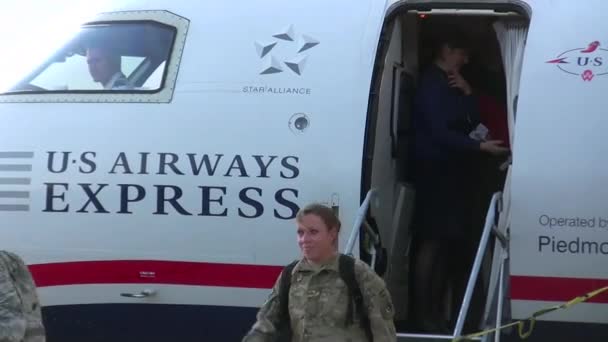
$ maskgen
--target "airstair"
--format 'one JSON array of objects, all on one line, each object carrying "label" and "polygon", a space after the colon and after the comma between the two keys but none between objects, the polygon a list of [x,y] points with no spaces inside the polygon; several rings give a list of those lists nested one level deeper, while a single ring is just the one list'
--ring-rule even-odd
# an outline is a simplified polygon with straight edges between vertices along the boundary
[{"label": "airstair", "polygon": [[[478,326],[478,331],[496,328],[502,325],[505,318],[505,290],[508,273],[508,237],[506,227],[499,227],[499,215],[502,211],[502,193],[498,192],[493,195],[486,217],[483,232],[477,250],[476,255],[453,333],[449,335],[415,334],[404,332],[397,332],[397,342],[426,342],[453,341],[463,335],[463,330],[473,295],[475,285],[480,275],[481,267],[491,241],[495,244],[491,264],[491,272],[488,283],[487,296],[483,318]],[[376,194],[376,190],[371,188],[359,209],[348,241],[344,253],[351,254],[362,229],[372,241],[378,240],[377,234],[364,222],[371,202]],[[501,334],[490,333],[481,337],[466,340],[466,341],[499,342]],[[371,265],[375,264],[376,253],[372,246],[371,252]],[[506,221],[501,219],[501,223]]]}]

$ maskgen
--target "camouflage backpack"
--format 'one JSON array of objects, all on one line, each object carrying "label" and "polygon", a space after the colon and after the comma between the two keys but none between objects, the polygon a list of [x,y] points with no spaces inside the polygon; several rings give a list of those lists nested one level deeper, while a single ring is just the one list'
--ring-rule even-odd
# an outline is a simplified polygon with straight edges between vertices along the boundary
[{"label": "camouflage backpack", "polygon": [[4,251],[0,251],[0,342],[45,342],[45,333],[41,315],[41,310],[33,279],[25,263],[16,255],[12,253]]}]

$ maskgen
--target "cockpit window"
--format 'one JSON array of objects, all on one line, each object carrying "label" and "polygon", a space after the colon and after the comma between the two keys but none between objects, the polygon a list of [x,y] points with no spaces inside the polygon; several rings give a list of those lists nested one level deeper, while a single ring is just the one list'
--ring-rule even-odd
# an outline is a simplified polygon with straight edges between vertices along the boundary
[{"label": "cockpit window", "polygon": [[162,85],[162,79],[157,79],[152,83],[146,83],[150,75],[155,71],[157,67],[168,59],[175,36],[175,29],[156,23],[112,23],[90,25],[84,26],[74,40],[61,49],[37,70],[31,75],[12,88],[9,92],[32,91],[101,91],[106,90],[129,91],[159,90]]},{"label": "cockpit window", "polygon": [[[172,13],[161,11],[106,13],[107,21],[102,14],[101,20],[82,26],[72,39],[48,58],[36,69],[16,84],[0,95],[0,102],[168,102],[171,97],[188,26],[187,20]],[[151,94],[159,94],[168,89],[172,92],[166,92],[155,100]]]}]

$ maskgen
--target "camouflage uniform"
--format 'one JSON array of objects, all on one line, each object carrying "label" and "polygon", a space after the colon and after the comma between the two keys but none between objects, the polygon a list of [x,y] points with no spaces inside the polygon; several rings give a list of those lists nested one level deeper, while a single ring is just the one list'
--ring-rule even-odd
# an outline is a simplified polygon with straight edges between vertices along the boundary
[{"label": "camouflage uniform", "polygon": [[[321,267],[315,267],[304,260],[299,261],[292,271],[292,282],[289,294],[289,310],[293,334],[291,342],[305,342],[309,341],[322,342],[367,342],[366,335],[357,318],[351,326],[345,326],[349,298],[347,286],[339,275],[337,257]],[[389,292],[386,288],[383,280],[367,265],[358,259],[355,264],[355,275],[363,296],[364,306],[366,307],[374,342],[396,341],[396,333],[393,321],[393,307]],[[265,342],[274,341],[276,333],[275,327],[279,321],[280,306],[279,301],[279,277],[269,297],[257,314],[257,321],[242,342]]]},{"label": "camouflage uniform", "polygon": [[19,257],[9,252],[0,251],[0,342],[45,342],[44,329],[42,322],[41,311],[34,283],[31,275],[27,267]]}]

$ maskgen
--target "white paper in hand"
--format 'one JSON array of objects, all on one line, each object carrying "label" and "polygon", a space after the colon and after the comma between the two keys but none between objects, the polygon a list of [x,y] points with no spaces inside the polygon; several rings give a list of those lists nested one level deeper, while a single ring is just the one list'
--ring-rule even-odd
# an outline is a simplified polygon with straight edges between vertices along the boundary
[{"label": "white paper in hand", "polygon": [[480,123],[473,131],[469,133],[469,137],[475,140],[482,141],[483,141],[487,140],[489,131],[488,128],[484,125]]}]

